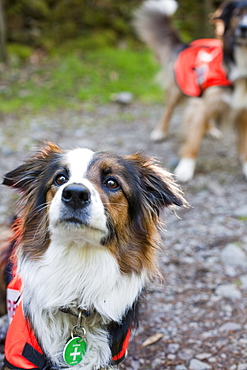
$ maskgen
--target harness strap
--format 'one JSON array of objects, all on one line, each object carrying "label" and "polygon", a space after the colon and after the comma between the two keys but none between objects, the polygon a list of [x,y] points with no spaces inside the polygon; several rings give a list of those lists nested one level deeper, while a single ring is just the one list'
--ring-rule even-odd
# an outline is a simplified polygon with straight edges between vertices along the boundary
[{"label": "harness strap", "polygon": [[[28,343],[26,343],[23,350],[22,355],[25,358],[32,363],[35,367],[28,370],[46,370],[50,368],[45,356],[39,352],[33,347]],[[15,370],[23,370],[23,368],[16,366],[12,365],[5,357],[4,362],[4,364],[9,368]]]},{"label": "harness strap", "polygon": [[127,351],[130,339],[131,331],[130,327],[123,342],[121,351],[117,354],[112,357],[112,363],[113,365],[117,365],[122,362],[125,358],[127,354]]},{"label": "harness strap", "polygon": [[39,352],[28,343],[26,343],[23,350],[22,354],[26,359],[32,363],[38,368],[42,370],[44,370],[48,368],[48,364],[45,355]]}]

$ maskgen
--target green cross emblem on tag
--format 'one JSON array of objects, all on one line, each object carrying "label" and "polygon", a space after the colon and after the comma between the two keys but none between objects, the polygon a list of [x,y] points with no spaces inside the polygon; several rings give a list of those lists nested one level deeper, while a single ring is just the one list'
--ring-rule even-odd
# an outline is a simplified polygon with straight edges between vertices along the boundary
[{"label": "green cross emblem on tag", "polygon": [[87,347],[86,341],[80,337],[74,337],[69,340],[66,344],[63,351],[63,356],[64,360],[68,365],[73,366],[81,362],[83,357],[85,354]]}]

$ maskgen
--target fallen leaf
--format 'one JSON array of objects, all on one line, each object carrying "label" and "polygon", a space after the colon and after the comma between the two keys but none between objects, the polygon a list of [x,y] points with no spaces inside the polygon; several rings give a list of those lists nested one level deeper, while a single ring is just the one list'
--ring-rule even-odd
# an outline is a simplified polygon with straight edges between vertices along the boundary
[{"label": "fallen leaf", "polygon": [[161,333],[157,333],[149,337],[143,342],[142,347],[145,347],[155,343],[160,340],[163,336],[163,334]]}]

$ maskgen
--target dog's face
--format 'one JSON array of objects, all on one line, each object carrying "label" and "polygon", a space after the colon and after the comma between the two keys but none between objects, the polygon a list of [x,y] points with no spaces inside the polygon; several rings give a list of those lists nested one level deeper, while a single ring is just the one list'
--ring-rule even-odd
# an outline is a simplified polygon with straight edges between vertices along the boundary
[{"label": "dog's face", "polygon": [[238,1],[238,6],[235,7],[233,13],[230,26],[233,34],[234,34],[235,39],[237,42],[244,43],[246,46],[247,40],[247,1],[239,2]]},{"label": "dog's face", "polygon": [[150,267],[155,246],[155,242],[159,212],[166,206],[177,205],[182,206],[185,202],[180,191],[169,174],[158,166],[150,159],[140,154],[136,154],[128,156],[120,156],[107,152],[96,152],[86,149],[77,149],[65,152],[53,144],[48,143],[45,147],[19,167],[5,176],[3,184],[19,189],[22,194],[22,211],[18,221],[17,229],[23,254],[28,258],[39,258],[49,246],[51,240],[55,240],[59,244],[81,248],[86,246],[104,248],[108,248],[117,259],[122,271],[127,273],[137,270]]},{"label": "dog's face", "polygon": [[223,41],[227,50],[231,48],[233,43],[240,44],[246,46],[247,44],[247,1],[243,0],[244,1],[229,1],[223,2],[221,6],[215,14],[214,18],[215,22],[222,22],[223,24],[222,30],[221,32],[223,37]]}]

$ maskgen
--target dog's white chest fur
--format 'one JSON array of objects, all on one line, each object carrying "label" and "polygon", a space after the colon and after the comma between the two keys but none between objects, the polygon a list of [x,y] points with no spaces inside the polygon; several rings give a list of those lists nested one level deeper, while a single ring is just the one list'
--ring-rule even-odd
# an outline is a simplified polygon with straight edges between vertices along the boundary
[{"label": "dog's white chest fur", "polygon": [[92,312],[89,318],[85,319],[83,324],[87,332],[87,340],[88,348],[84,360],[75,367],[86,369],[97,369],[103,363],[107,364],[111,355],[108,343],[108,334],[103,328],[104,324],[111,320],[119,322],[127,309],[131,307],[146,281],[147,277],[144,271],[140,276],[134,275],[124,275],[120,272],[119,267],[115,259],[105,247],[90,246],[86,244],[81,247],[75,244],[65,247],[52,242],[43,257],[39,260],[34,262],[24,261],[20,263],[19,268],[24,283],[23,304],[28,313],[35,328],[40,343],[44,350],[57,364],[61,364],[61,353],[73,327],[76,323],[76,319],[72,315],[61,312],[58,308],[65,307],[80,308]]}]

